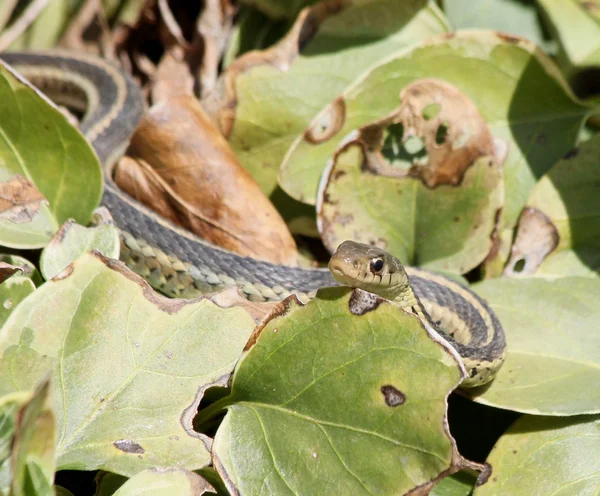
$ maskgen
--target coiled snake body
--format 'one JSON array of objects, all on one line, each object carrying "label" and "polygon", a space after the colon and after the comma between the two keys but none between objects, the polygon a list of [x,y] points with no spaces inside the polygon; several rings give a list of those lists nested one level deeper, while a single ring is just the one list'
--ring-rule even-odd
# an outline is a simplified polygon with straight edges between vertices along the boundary
[{"label": "coiled snake body", "polygon": [[[173,225],[119,190],[112,180],[112,169],[117,158],[123,153],[144,109],[144,102],[137,86],[126,74],[101,59],[62,52],[33,53],[2,53],[0,57],[8,63],[56,102],[86,110],[80,128],[94,148],[104,168],[105,185],[102,203],[111,213],[122,237],[121,259],[133,270],[148,280],[152,286],[171,296],[191,296],[200,292],[213,291],[236,284],[250,300],[280,300],[292,293],[312,294],[319,288],[336,284],[331,272],[323,269],[308,269],[276,265],[242,256],[213,246],[184,230]],[[462,357],[469,376],[463,383],[463,387],[477,386],[491,381],[503,360],[506,346],[503,330],[497,318],[484,301],[467,288],[445,277],[415,268],[403,268],[395,258],[383,251],[366,245],[351,244],[334,255],[330,264],[336,278],[342,283],[365,289],[392,300],[415,313],[443,334]],[[404,277],[401,290],[391,291],[389,285],[376,285],[352,275],[353,263],[360,259],[369,269],[366,275],[375,275],[371,269],[373,260],[382,260],[382,268],[391,283]],[[348,260],[352,270],[344,273],[342,260]]]}]

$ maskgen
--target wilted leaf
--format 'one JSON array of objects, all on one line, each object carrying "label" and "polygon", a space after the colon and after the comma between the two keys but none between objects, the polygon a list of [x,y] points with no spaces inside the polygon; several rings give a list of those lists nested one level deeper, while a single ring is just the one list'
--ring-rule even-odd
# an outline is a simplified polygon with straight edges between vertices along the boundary
[{"label": "wilted leaf", "polygon": [[15,430],[12,443],[11,464],[12,474],[11,495],[17,496],[24,495],[54,496],[53,486],[55,466],[54,452],[55,448],[55,415],[51,403],[49,391],[50,385],[47,379],[38,389],[30,400],[21,407],[16,417]]},{"label": "wilted leaf", "polygon": [[[192,96],[183,96],[154,106],[142,120],[132,140],[135,153],[154,168],[144,167],[144,181],[152,186],[147,191],[141,189],[140,182],[131,177],[131,172],[117,170],[116,182],[131,195],[145,202],[153,209],[158,204],[162,215],[215,244],[244,255],[293,266],[296,262],[297,254],[294,241],[281,217],[250,176],[238,163],[228,144],[205,114]],[[201,195],[200,191],[211,191]]]},{"label": "wilted leaf", "polygon": [[195,469],[209,463],[208,438],[191,431],[191,420],[205,388],[212,384],[226,381],[254,325],[253,319],[241,308],[222,308],[207,298],[192,300],[172,300],[155,294],[146,283],[118,262],[95,255],[88,254],[81,257],[58,277],[46,283],[18,306],[0,332],[0,350],[3,354],[0,371],[0,384],[15,389],[31,388],[48,370],[52,370],[58,419],[57,464],[60,469],[94,470],[101,468],[128,476],[155,465]]},{"label": "wilted leaf", "polygon": [[[99,163],[87,141],[66,119],[63,114],[31,87],[14,76],[0,60],[0,100],[2,104],[2,126],[0,132],[0,200],[0,245],[21,248],[43,247],[51,238],[60,225],[71,217],[81,224],[87,224],[95,207],[99,204],[102,187],[102,174]],[[9,205],[11,199],[20,198],[25,203]],[[50,205],[44,206],[44,197]]]},{"label": "wilted leaf", "polygon": [[43,275],[46,280],[50,279],[59,273],[80,256],[89,251],[95,250],[106,257],[119,260],[120,242],[119,235],[110,215],[106,209],[102,208],[100,216],[100,223],[94,227],[83,227],[70,220],[64,224],[43,251],[40,258],[40,268]]},{"label": "wilted leaf", "polygon": [[[401,92],[398,109],[385,118],[363,127],[345,139],[324,173],[319,190],[318,217],[320,230],[324,244],[332,253],[346,238],[379,246],[393,253],[408,265],[426,265],[431,268],[464,273],[481,263],[490,251],[494,232],[503,200],[502,172],[496,161],[493,139],[485,123],[468,99],[455,88],[440,81],[430,79],[416,81]],[[414,151],[409,147],[416,142],[418,147]],[[436,115],[425,115],[429,108]]]},{"label": "wilted leaf", "polygon": [[[343,138],[359,127],[384,117],[397,107],[399,93],[410,84],[420,79],[433,77],[453,85],[469,98],[487,123],[496,142],[504,145],[497,151],[498,157],[507,154],[503,164],[505,187],[503,222],[505,226],[513,226],[537,179],[573,146],[588,109],[575,101],[553,63],[534,45],[524,40],[501,34],[473,31],[438,37],[412,49],[399,51],[365,73],[356,75],[355,80],[331,106],[325,108],[313,121],[306,133],[298,136],[282,165],[282,184],[291,195],[306,202],[315,202],[318,182],[325,165]],[[343,125],[339,124],[334,117],[344,108]],[[323,137],[315,143],[315,132]]]},{"label": "wilted leaf", "polygon": [[0,494],[9,494],[12,481],[11,458],[12,442],[14,434],[17,417],[20,407],[30,399],[31,395],[27,392],[18,392],[20,393],[4,394],[0,395]]},{"label": "wilted leaf", "polygon": [[600,66],[600,4],[595,0],[590,1],[578,0],[537,0],[546,15],[551,29],[559,42],[560,50],[559,55],[565,69],[571,71],[591,66]]},{"label": "wilted leaf", "polygon": [[206,482],[203,478],[193,472],[179,469],[169,469],[155,468],[140,472],[123,484],[114,494],[114,496],[136,496],[140,495],[155,496],[162,496],[168,494],[183,496],[199,496],[208,492],[214,492],[212,486]]},{"label": "wilted leaf", "polygon": [[525,416],[515,422],[507,432],[498,441],[487,460],[493,467],[493,475],[487,483],[475,489],[474,496],[490,496],[515,494],[567,496],[596,494],[600,485],[600,416],[594,416],[567,418],[545,418]]},{"label": "wilted leaf", "polygon": [[474,290],[490,304],[500,320],[506,333],[507,359],[491,385],[469,391],[476,401],[505,409],[541,415],[572,415],[600,412],[600,389],[590,386],[600,381],[600,335],[597,331],[600,318],[600,302],[597,297],[600,292],[600,278],[574,277],[566,277],[548,281],[540,278],[520,279],[500,278],[487,281],[474,286]]},{"label": "wilted leaf", "polygon": [[215,403],[198,415],[201,422],[224,406],[228,406],[228,412],[218,430],[213,445],[213,463],[231,493],[248,495],[293,493],[315,496],[321,494],[404,494],[417,487],[422,495],[441,479],[468,463],[459,455],[447,429],[446,398],[464,375],[458,365],[456,353],[423,328],[419,321],[394,304],[366,293],[345,288],[320,290],[315,299],[302,307],[294,297],[285,300],[255,332],[247,345],[249,349],[237,365],[230,396]]},{"label": "wilted leaf", "polygon": [[[528,276],[536,273],[539,266],[541,276],[549,272],[543,266],[551,263],[555,269],[550,269],[550,273],[564,276],[573,275],[574,263],[568,263],[557,273],[559,266],[551,259],[565,250],[571,250],[572,256],[580,259],[579,266],[586,265],[592,270],[600,268],[597,254],[600,250],[600,169],[599,165],[600,143],[600,136],[595,136],[570,152],[566,157],[559,161],[538,182],[531,193],[526,208],[521,215],[515,241],[505,274],[512,276]],[[560,259],[565,262],[565,254]]]},{"label": "wilted leaf", "polygon": [[[354,78],[377,60],[388,57],[391,52],[429,36],[448,31],[448,25],[439,11],[432,3],[425,0],[351,0],[347,2],[331,0],[304,12],[286,37],[271,49],[247,54],[231,64],[221,78],[215,90],[203,103],[218,123],[223,133],[228,137],[233,150],[242,164],[252,175],[266,194],[271,196],[276,189],[279,167],[284,155],[295,137],[304,131],[317,112],[337,96]],[[305,182],[302,173],[293,177],[282,175],[284,189],[291,191],[304,186],[295,184],[298,180]]]},{"label": "wilted leaf", "polygon": [[13,277],[0,284],[0,327],[5,323],[11,313],[23,299],[35,290],[35,285],[31,279],[23,276],[19,276],[17,277]]},{"label": "wilted leaf", "polygon": [[0,285],[12,276],[17,273],[29,273],[30,269],[26,266],[18,266],[12,265],[8,263],[0,261]]}]

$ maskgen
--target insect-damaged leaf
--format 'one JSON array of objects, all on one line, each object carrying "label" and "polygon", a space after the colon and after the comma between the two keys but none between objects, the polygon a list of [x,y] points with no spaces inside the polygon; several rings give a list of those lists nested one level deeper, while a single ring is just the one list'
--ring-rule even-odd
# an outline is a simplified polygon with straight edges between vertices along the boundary
[{"label": "insect-damaged leaf", "polygon": [[[502,152],[507,154],[503,164],[505,187],[503,222],[505,226],[513,226],[536,180],[573,146],[588,109],[575,101],[553,63],[532,43],[511,36],[483,31],[468,31],[431,39],[416,47],[396,52],[355,79],[335,102],[316,116],[308,130],[296,138],[281,166],[281,185],[293,197],[311,203],[316,201],[319,177],[343,138],[365,124],[387,116],[398,106],[398,95],[406,86],[419,79],[436,78],[453,85],[469,98],[487,123],[494,138],[504,144]],[[343,125],[333,116],[339,108],[344,108]],[[315,130],[324,137],[314,142]]]},{"label": "insect-damaged leaf", "polygon": [[597,331],[600,318],[600,303],[597,297],[600,292],[600,278],[580,277],[564,277],[550,280],[539,278],[520,279],[498,278],[475,285],[474,290],[488,301],[500,320],[506,333],[507,356],[495,379],[488,386],[468,391],[476,401],[505,409],[540,415],[574,415],[600,412],[600,389],[592,386],[600,382],[600,335]]},{"label": "insect-damaged leaf", "polygon": [[[250,348],[238,364],[233,380],[231,396],[209,408],[212,412],[227,404],[229,409],[216,435],[213,446],[213,462],[232,494],[267,494],[404,494],[417,487],[424,491],[468,462],[458,454],[446,422],[447,396],[463,377],[456,355],[424,328],[416,318],[390,302],[347,288],[334,288],[319,291],[315,299],[303,306],[293,296],[282,302],[249,341]],[[200,411],[200,419],[210,418],[210,410]]]},{"label": "insect-damaged leaf", "polygon": [[310,12],[304,11],[286,38],[269,50],[247,54],[230,65],[222,77],[217,88],[203,103],[215,117],[241,163],[252,175],[266,194],[271,195],[276,188],[279,166],[287,150],[296,136],[304,131],[318,110],[330,102],[359,74],[377,60],[396,50],[426,37],[449,31],[449,26],[437,7],[431,2],[424,0],[351,0],[343,2],[332,0],[313,7]]},{"label": "insect-damaged leaf", "polygon": [[596,494],[600,485],[600,416],[585,416],[569,418],[549,418],[525,416],[515,422],[494,447],[487,460],[493,466],[493,475],[486,484],[475,489],[474,496],[490,496],[515,494],[566,496]]},{"label": "insect-damaged leaf", "polygon": [[51,238],[61,224],[71,218],[82,224],[87,224],[95,207],[99,202],[102,189],[102,175],[99,163],[87,141],[67,120],[64,115],[36,90],[12,73],[10,69],[0,60],[0,100],[2,104],[2,113],[0,117],[0,245],[21,248],[36,248],[44,246]]},{"label": "insect-damaged leaf", "polygon": [[489,253],[503,199],[502,176],[493,139],[486,124],[468,98],[454,87],[438,80],[428,79],[413,82],[400,93],[399,107],[387,117],[365,126],[345,139],[324,173],[319,190],[318,214],[319,228],[325,245],[332,252],[343,240],[350,239],[380,246],[410,265],[424,265],[435,269],[465,273],[479,264]]},{"label": "insect-damaged leaf", "polygon": [[83,470],[105,469],[121,474],[130,475],[155,466],[166,466],[196,469],[208,464],[207,438],[192,431],[190,422],[205,386],[226,380],[255,324],[251,316],[240,307],[223,308],[208,298],[193,300],[171,300],[155,294],[145,282],[119,263],[96,255],[86,254],[19,304],[0,331],[1,385],[21,389],[31,389],[50,369],[55,387],[54,399],[57,407],[57,464],[59,469],[72,468]]},{"label": "insect-damaged leaf", "polygon": [[600,168],[597,163],[600,150],[600,136],[595,136],[570,152],[550,169],[535,186],[521,215],[510,259],[504,273],[511,276],[521,276],[540,275],[544,276],[595,275],[600,269]]}]

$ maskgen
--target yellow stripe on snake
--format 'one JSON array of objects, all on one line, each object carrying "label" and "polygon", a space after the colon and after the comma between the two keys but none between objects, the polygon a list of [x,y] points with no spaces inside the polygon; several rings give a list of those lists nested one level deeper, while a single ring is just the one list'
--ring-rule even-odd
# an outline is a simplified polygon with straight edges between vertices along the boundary
[{"label": "yellow stripe on snake", "polygon": [[157,289],[170,296],[187,297],[235,285],[251,300],[280,300],[293,293],[311,296],[317,289],[341,283],[375,293],[396,303],[416,315],[446,338],[460,355],[469,375],[461,387],[474,387],[490,382],[503,362],[506,348],[504,332],[496,316],[486,303],[469,289],[445,277],[417,268],[403,267],[395,257],[377,248],[352,242],[344,242],[330,260],[330,271],[323,269],[307,269],[277,265],[239,255],[216,247],[167,221],[119,190],[112,179],[113,165],[126,148],[144,109],[144,101],[137,85],[130,77],[104,60],[93,57],[60,52],[33,53],[2,53],[0,57],[8,63],[56,102],[86,111],[80,128],[95,150],[103,166],[105,183],[102,204],[109,209],[120,232],[122,242],[121,259]]}]

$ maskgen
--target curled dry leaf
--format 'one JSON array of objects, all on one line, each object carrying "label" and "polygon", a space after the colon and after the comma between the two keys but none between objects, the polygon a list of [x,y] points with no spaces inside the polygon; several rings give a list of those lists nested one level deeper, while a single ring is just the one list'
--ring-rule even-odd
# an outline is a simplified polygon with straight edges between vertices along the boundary
[{"label": "curled dry leaf", "polygon": [[[210,121],[194,98],[190,96],[183,96],[154,106],[142,120],[131,142],[135,154],[154,168],[143,165],[134,172],[131,161],[121,163],[117,169],[115,180],[128,194],[152,208],[159,207],[158,213],[188,229],[208,241],[241,254],[283,264],[296,264],[297,254],[294,241],[281,217],[247,172],[240,166],[225,140]],[[132,174],[145,176],[140,185],[133,178]]]},{"label": "curled dry leaf", "polygon": [[48,201],[32,183],[21,175],[18,175],[7,181],[0,183],[0,218],[5,219],[17,224],[30,222],[39,210],[42,204],[48,204]]},{"label": "curled dry leaf", "polygon": [[181,46],[174,46],[167,51],[161,60],[153,77],[154,81],[151,92],[152,100],[155,103],[171,99],[183,95],[193,95],[194,79],[184,58],[185,52]]}]

